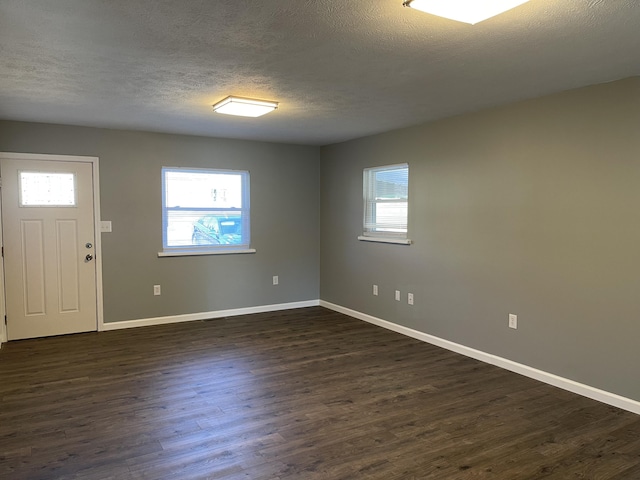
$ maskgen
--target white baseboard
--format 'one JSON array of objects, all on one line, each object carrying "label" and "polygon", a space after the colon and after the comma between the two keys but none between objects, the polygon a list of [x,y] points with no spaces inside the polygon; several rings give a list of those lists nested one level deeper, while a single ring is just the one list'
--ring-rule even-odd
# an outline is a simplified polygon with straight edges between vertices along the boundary
[{"label": "white baseboard", "polygon": [[277,311],[315,306],[319,305],[319,300],[304,301],[242,308],[180,315],[158,317],[132,320],[108,323],[104,323],[99,330],[102,331],[107,331],[147,326],[211,319],[250,314]]},{"label": "white baseboard", "polygon": [[321,300],[319,305],[335,311],[396,332],[443,348],[505,369],[545,383],[634,413],[640,414],[640,402],[609,392],[540,370],[491,354],[484,352],[431,335],[344,307]]}]

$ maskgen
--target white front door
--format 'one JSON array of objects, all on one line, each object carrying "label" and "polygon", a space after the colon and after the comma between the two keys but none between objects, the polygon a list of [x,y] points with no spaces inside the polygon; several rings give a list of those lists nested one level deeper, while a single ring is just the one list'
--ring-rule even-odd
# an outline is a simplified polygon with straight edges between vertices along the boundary
[{"label": "white front door", "polygon": [[2,224],[3,232],[7,328],[7,335],[9,340],[83,332],[97,330],[95,239],[94,204],[92,163],[40,160],[34,156],[30,159],[0,158]]}]

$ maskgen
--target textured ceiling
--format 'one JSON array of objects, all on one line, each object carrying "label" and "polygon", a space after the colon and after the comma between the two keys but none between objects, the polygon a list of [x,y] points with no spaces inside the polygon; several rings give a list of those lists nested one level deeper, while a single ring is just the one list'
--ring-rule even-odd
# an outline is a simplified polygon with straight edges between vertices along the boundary
[{"label": "textured ceiling", "polygon": [[[509,102],[640,74],[640,2],[636,0],[536,0],[474,26],[455,22],[402,7],[402,0],[347,1],[333,0],[0,0],[0,118],[7,119],[179,133],[319,145],[329,144]],[[280,101],[280,110],[255,120],[214,114],[210,105],[230,94]]]}]

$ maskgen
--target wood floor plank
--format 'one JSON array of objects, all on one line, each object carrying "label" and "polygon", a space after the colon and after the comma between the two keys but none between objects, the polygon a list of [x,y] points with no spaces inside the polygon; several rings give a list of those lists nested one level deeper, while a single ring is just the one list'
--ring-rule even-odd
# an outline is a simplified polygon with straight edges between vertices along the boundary
[{"label": "wood floor plank", "polygon": [[185,479],[255,480],[339,479],[527,480],[554,479],[640,480],[640,417],[319,307],[300,309],[170,325],[11,342],[0,350],[0,479],[144,480]]}]

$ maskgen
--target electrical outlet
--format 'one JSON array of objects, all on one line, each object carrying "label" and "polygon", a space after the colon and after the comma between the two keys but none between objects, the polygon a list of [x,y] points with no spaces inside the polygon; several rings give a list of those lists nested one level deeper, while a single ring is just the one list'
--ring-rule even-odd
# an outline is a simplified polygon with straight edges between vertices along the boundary
[{"label": "electrical outlet", "polygon": [[509,314],[509,324],[508,322],[509,328],[515,329],[519,328],[517,326],[517,315],[513,314]]},{"label": "electrical outlet", "polygon": [[273,276],[272,282],[273,280],[273,285],[278,285],[279,283],[279,278],[276,274],[276,276]]},{"label": "electrical outlet", "polygon": [[378,285],[375,285],[374,283],[373,288],[373,294],[374,296],[378,296]]},{"label": "electrical outlet", "polygon": [[154,285],[153,288],[153,292],[154,296],[160,296],[161,294],[161,286],[159,285]]},{"label": "electrical outlet", "polygon": [[400,301],[401,299],[401,292],[399,290],[395,290],[395,299],[396,301]]},{"label": "electrical outlet", "polygon": [[408,293],[408,297],[407,298],[409,306],[414,304],[414,297],[413,293]]}]

